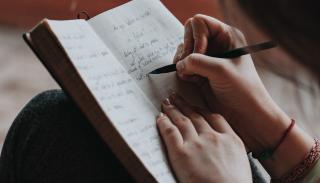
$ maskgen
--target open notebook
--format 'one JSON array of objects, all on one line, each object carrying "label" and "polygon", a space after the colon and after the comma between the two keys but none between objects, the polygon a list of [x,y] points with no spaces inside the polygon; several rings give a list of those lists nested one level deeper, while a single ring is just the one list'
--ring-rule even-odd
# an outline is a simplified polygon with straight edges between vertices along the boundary
[{"label": "open notebook", "polygon": [[160,111],[160,102],[174,90],[178,92],[193,103],[197,105],[203,105],[200,99],[196,97],[196,92],[192,85],[177,80],[175,73],[148,76],[147,73],[157,68],[171,63],[178,44],[183,41],[183,25],[157,0],[134,0],[130,2],[111,10],[105,12],[87,21],[83,20],[70,20],[62,21],[44,20],[31,31],[25,34],[24,38],[59,84],[71,97],[129,172],[138,182],[175,182],[175,178],[170,168],[156,127],[155,120]]}]

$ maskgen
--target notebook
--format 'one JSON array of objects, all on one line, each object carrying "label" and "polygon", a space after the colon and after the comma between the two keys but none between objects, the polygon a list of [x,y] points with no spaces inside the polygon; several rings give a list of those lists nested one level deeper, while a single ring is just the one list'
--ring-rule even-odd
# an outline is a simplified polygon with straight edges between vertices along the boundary
[{"label": "notebook", "polygon": [[161,110],[160,104],[172,91],[176,91],[194,105],[203,106],[203,100],[197,96],[197,89],[192,84],[180,81],[174,73],[155,75],[147,75],[150,71],[165,65],[171,64],[177,47],[183,40],[184,27],[166,8],[159,0],[134,0],[115,8],[109,10],[86,21],[81,19],[60,21],[44,19],[29,32],[24,35],[25,40],[61,87],[77,105],[105,142],[136,181],[141,182],[177,182],[167,160],[166,153],[156,126],[156,117]]}]

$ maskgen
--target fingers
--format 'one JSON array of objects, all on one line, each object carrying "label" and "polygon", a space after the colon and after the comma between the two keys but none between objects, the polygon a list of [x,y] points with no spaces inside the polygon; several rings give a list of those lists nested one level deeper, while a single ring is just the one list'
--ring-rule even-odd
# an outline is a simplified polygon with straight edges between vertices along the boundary
[{"label": "fingers", "polygon": [[[208,78],[212,72],[213,73],[212,69],[218,69],[222,68],[216,66],[222,66],[214,63],[216,62],[211,63],[213,58],[211,58],[211,62],[208,61],[210,57],[204,58],[192,53],[206,54],[213,53],[220,53],[229,49],[231,44],[232,38],[232,30],[229,26],[218,20],[208,16],[202,15],[196,15],[186,21],[185,26],[184,40],[183,49],[179,47],[175,58],[173,63],[177,63],[178,76],[182,79],[188,81],[195,82],[200,78],[194,77],[190,77],[189,75],[197,74]],[[186,68],[182,70],[183,63],[189,61],[186,65],[185,64]],[[181,63],[178,61],[180,60],[184,61]],[[210,47],[209,44],[209,39],[210,41]],[[218,58],[215,60],[219,60]],[[196,61],[200,61],[199,63]]]},{"label": "fingers", "polygon": [[[184,75],[178,72],[177,73],[180,79],[184,80],[185,81],[196,83],[197,83],[202,79],[204,79],[196,75]],[[184,44],[180,44],[177,49],[176,53],[174,57],[173,62],[174,64],[175,62],[175,64],[179,61],[184,58],[183,55],[183,48]]]},{"label": "fingers", "polygon": [[198,136],[197,132],[190,119],[183,114],[171,103],[170,99],[166,99],[162,104],[162,107],[163,111],[169,118],[173,123],[179,130],[180,131],[183,138],[184,139],[190,139],[194,138]]},{"label": "fingers", "polygon": [[210,36],[209,33],[208,27],[205,22],[200,18],[195,18],[197,17],[193,18],[191,22],[192,26],[193,33],[194,45],[193,53],[196,53],[205,54],[208,46],[208,40]]},{"label": "fingers", "polygon": [[220,50],[229,48],[231,44],[232,29],[226,24],[216,19],[209,16],[199,14],[187,20],[185,24],[184,45],[184,57],[192,53],[198,53],[205,54],[207,51],[210,38],[214,43],[212,46],[220,51]]},{"label": "fingers", "polygon": [[222,34],[226,33],[227,30],[229,30],[230,26],[220,21],[219,20],[209,16],[200,14],[196,14],[193,19],[195,19],[197,21],[202,21],[202,24],[198,24],[201,25],[205,24],[207,28],[208,32],[207,34],[211,37],[215,37],[222,33]]},{"label": "fingers", "polygon": [[203,20],[196,17],[187,20],[185,24],[184,43],[183,55],[184,57],[192,53],[199,53],[203,54],[206,52],[208,44],[209,33],[208,28],[204,22],[203,21]]},{"label": "fingers", "polygon": [[[225,119],[220,115],[209,111],[204,109],[196,109],[189,104],[182,98],[176,94],[174,94],[169,97],[171,98],[165,100],[162,105],[163,110],[167,115],[167,116],[158,118],[158,121],[162,119],[163,122],[158,124],[158,127],[163,129],[162,134],[171,135],[171,137],[165,137],[167,141],[170,138],[175,138],[176,139],[171,139],[176,145],[184,141],[198,137],[201,133],[212,132],[212,130],[220,133],[224,133],[235,134],[231,127]],[[168,128],[167,133],[163,130]],[[159,125],[163,125],[161,127]]]},{"label": "fingers", "polygon": [[183,139],[181,135],[181,134],[177,128],[165,114],[161,113],[160,114],[157,118],[157,125],[163,140],[165,144],[169,151],[171,147],[177,147],[182,144],[183,144]]},{"label": "fingers", "polygon": [[224,118],[224,117],[219,114],[208,112],[210,111],[201,110],[200,112],[205,118],[213,129],[220,133],[234,133],[233,129],[231,127],[228,123]]},{"label": "fingers", "polygon": [[229,60],[227,59],[215,58],[200,54],[191,54],[182,60],[178,62],[176,66],[177,68],[177,72],[181,73],[182,74],[189,75],[196,74],[206,78],[211,79],[215,74],[219,74],[218,75],[227,70],[226,66],[227,66]]},{"label": "fingers", "polygon": [[[195,16],[194,15],[193,22],[194,22],[193,27],[197,33],[199,38],[206,37],[207,39],[207,43],[204,43],[200,41],[199,42],[207,45],[207,47],[206,51],[208,52],[217,53],[225,51],[229,49],[233,43],[232,44],[233,38],[232,40],[233,34],[233,29],[228,25],[220,21],[219,20],[209,16],[199,14]],[[208,47],[209,42],[208,40],[210,40],[210,46]],[[196,53],[202,53],[200,52],[193,52]],[[201,46],[203,45],[198,45]]]},{"label": "fingers", "polygon": [[183,49],[184,44],[180,44],[178,47],[174,57],[173,62],[175,64],[180,60],[182,59]]},{"label": "fingers", "polygon": [[186,102],[183,98],[176,94],[172,94],[170,97],[170,102],[171,100],[176,107],[186,116],[190,119],[196,130],[197,130],[198,134],[205,132],[211,131],[212,130],[210,126],[203,116],[196,112],[190,104]]},{"label": "fingers", "polygon": [[187,20],[185,24],[184,40],[183,53],[182,57],[184,58],[186,56],[192,53],[194,48],[194,42],[193,33],[192,22],[192,18],[191,18]]}]

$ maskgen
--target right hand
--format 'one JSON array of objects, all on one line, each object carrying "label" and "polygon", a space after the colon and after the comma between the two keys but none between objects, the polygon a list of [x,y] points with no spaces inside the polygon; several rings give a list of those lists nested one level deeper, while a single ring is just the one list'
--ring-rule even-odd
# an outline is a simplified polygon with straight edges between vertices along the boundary
[{"label": "right hand", "polygon": [[[174,61],[177,65],[177,71],[178,75],[181,79],[195,82],[200,86],[208,104],[212,111],[222,114],[242,139],[250,150],[259,152],[267,146],[273,146],[277,141],[290,122],[290,118],[278,107],[267,92],[258,75],[250,55],[241,56],[237,58],[229,59],[211,57],[205,55],[221,53],[237,47],[244,46],[246,42],[244,37],[241,32],[211,17],[201,15],[197,15],[187,21],[185,25],[185,29],[184,44],[179,47],[176,55]],[[271,120],[275,123],[270,126]]]}]

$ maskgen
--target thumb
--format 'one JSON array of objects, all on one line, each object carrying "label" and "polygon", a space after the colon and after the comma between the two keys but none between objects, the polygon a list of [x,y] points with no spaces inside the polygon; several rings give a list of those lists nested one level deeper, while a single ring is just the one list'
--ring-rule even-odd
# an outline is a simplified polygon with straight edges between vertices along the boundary
[{"label": "thumb", "polygon": [[184,75],[191,75],[195,74],[209,79],[213,77],[213,76],[222,72],[226,70],[226,59],[211,57],[201,54],[193,53],[188,56],[182,60],[178,62],[176,66],[177,70],[178,73]]}]

